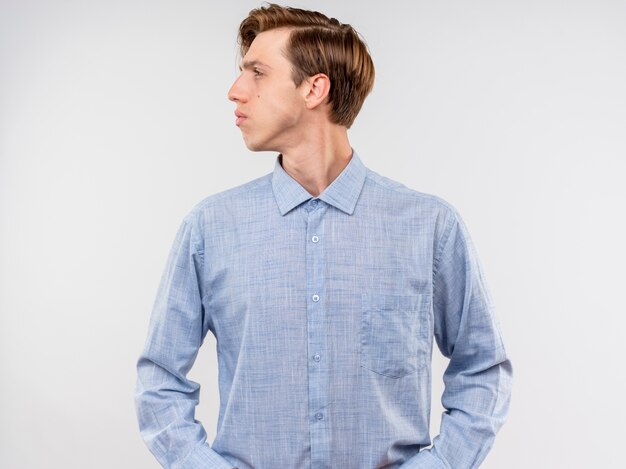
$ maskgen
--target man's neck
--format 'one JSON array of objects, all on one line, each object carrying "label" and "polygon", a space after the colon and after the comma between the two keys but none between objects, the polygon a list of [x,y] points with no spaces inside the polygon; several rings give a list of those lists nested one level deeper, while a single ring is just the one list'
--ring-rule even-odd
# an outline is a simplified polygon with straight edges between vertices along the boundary
[{"label": "man's neck", "polygon": [[283,169],[315,198],[324,191],[343,170],[349,162],[352,156],[352,149],[348,139],[345,127],[336,126],[309,135],[295,146],[281,152]]}]

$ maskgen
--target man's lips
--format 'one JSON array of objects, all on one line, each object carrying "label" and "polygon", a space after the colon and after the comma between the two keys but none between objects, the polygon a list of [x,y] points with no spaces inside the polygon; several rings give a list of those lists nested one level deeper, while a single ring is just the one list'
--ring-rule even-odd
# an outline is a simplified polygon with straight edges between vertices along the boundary
[{"label": "man's lips", "polygon": [[235,122],[238,127],[246,118],[247,120],[247,116],[241,112],[237,110],[235,112],[236,118]]}]

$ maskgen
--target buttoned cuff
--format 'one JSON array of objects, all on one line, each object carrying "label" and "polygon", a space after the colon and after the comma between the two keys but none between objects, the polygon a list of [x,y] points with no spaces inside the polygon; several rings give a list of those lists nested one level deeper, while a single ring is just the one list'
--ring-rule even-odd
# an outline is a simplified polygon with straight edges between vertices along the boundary
[{"label": "buttoned cuff", "polygon": [[195,447],[182,464],[181,469],[236,469],[233,464],[229,463],[226,459],[221,456],[207,444],[203,443]]},{"label": "buttoned cuff", "polygon": [[400,469],[451,469],[447,464],[447,463],[435,457],[432,453],[430,449],[426,449],[419,452],[419,453],[412,457],[400,466]]}]

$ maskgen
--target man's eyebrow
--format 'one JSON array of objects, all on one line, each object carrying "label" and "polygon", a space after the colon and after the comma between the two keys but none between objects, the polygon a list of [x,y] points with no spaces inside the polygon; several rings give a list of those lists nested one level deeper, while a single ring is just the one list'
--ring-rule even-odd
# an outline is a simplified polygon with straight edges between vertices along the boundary
[{"label": "man's eyebrow", "polygon": [[239,66],[239,70],[248,69],[254,68],[255,66],[259,66],[270,69],[272,68],[268,65],[264,63],[257,60],[251,60],[249,61],[243,61]]}]

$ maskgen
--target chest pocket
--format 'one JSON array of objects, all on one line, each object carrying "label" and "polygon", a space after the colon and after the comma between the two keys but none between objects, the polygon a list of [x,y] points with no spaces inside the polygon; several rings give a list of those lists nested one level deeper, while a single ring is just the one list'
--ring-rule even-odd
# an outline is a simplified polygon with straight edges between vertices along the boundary
[{"label": "chest pocket", "polygon": [[430,331],[430,296],[425,294],[417,294],[408,296],[383,294],[362,293],[362,310],[360,340],[360,363],[362,367],[382,375],[394,378],[399,378],[415,372],[426,364],[430,353],[431,336]]}]

